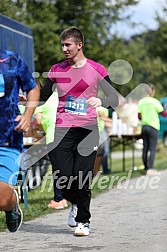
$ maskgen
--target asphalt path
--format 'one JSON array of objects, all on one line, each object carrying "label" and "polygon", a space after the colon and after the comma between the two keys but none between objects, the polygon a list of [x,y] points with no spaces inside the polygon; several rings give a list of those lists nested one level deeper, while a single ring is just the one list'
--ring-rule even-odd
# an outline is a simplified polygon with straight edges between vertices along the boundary
[{"label": "asphalt path", "polygon": [[167,169],[159,175],[153,177],[143,176],[129,180],[126,178],[115,187],[110,189],[105,193],[98,195],[91,203],[91,211],[92,215],[91,222],[91,229],[90,236],[86,237],[76,237],[73,235],[74,229],[67,226],[67,221],[69,209],[55,211],[57,212],[24,223],[19,231],[15,233],[11,233],[7,231],[0,233],[0,251],[10,251],[14,252],[23,251],[30,251],[41,252],[45,251],[54,252],[84,252],[89,251],[93,252],[97,251],[106,252],[167,252]]}]

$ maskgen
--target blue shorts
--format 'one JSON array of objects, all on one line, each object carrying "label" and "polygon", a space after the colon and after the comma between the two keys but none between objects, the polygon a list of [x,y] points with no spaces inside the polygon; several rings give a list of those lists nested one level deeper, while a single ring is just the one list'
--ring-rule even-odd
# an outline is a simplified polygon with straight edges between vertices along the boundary
[{"label": "blue shorts", "polygon": [[21,152],[18,150],[14,148],[4,147],[0,147],[0,181],[4,182],[8,184],[16,185],[19,172]]}]

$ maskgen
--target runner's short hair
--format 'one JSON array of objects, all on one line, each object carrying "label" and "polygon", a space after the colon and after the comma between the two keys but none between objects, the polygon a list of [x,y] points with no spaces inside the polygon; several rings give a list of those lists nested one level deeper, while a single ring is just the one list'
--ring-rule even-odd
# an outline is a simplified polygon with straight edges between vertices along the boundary
[{"label": "runner's short hair", "polygon": [[155,89],[155,85],[151,83],[148,84],[152,91],[156,90]]},{"label": "runner's short hair", "polygon": [[60,34],[60,39],[63,40],[70,38],[74,38],[74,41],[77,43],[82,42],[83,46],[84,44],[84,37],[82,33],[79,28],[75,27],[70,27],[66,29]]},{"label": "runner's short hair", "polygon": [[146,95],[152,96],[153,94],[154,96],[155,89],[155,85],[151,84],[153,83],[148,83],[145,88]]}]

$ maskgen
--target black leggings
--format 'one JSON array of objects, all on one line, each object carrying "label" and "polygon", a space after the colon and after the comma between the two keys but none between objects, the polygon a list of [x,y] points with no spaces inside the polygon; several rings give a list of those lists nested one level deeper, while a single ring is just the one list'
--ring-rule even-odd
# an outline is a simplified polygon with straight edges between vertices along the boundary
[{"label": "black leggings", "polygon": [[55,169],[54,173],[58,178],[57,185],[62,190],[64,198],[65,198],[73,204],[77,204],[78,210],[76,220],[76,222],[80,222],[84,223],[89,222],[90,216],[91,218],[89,207],[90,209],[91,191],[90,186],[93,176],[93,170],[97,152],[99,137],[98,130],[97,126],[93,125],[85,128],[76,127],[67,129],[68,128],[56,128],[54,147],[55,148],[51,147],[52,151],[50,152],[50,156],[52,160],[53,166]]},{"label": "black leggings", "polygon": [[[145,170],[152,169],[154,168],[154,163],[156,151],[157,142],[158,138],[158,130],[150,126],[146,125],[145,124],[142,128],[142,132],[143,146],[143,152],[142,156],[144,167],[145,165]],[[150,152],[149,157],[148,156],[148,152]]]}]

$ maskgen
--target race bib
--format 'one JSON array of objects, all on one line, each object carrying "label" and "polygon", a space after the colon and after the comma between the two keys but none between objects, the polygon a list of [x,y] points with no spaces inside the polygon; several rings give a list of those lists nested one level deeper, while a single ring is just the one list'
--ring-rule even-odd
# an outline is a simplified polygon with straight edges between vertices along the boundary
[{"label": "race bib", "polygon": [[5,85],[4,81],[3,74],[0,74],[0,97],[3,97],[5,93]]},{"label": "race bib", "polygon": [[86,115],[87,113],[87,108],[86,99],[84,98],[79,98],[72,96],[67,96],[65,106],[65,112],[67,112],[80,115]]}]

